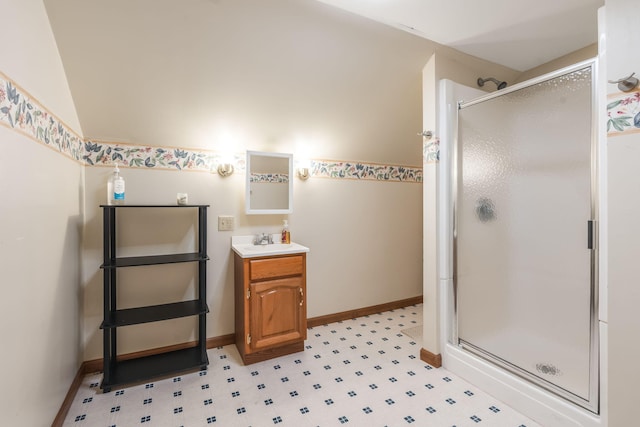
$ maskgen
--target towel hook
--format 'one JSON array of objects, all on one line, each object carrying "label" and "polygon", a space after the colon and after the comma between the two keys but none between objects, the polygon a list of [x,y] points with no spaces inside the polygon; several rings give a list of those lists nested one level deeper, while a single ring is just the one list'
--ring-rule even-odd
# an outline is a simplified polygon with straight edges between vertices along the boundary
[{"label": "towel hook", "polygon": [[617,80],[609,80],[608,82],[612,84],[617,84],[620,91],[625,92],[629,92],[638,86],[639,81],[638,78],[634,77],[635,73],[634,71],[632,74],[627,77]]},{"label": "towel hook", "polygon": [[418,136],[422,136],[422,137],[427,139],[431,139],[433,135],[433,133],[432,131],[424,130],[421,132],[417,133]]}]

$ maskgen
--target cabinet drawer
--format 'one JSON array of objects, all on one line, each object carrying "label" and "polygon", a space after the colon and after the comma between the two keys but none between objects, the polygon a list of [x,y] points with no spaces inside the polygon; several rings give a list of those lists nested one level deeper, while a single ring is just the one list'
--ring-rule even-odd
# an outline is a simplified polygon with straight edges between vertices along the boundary
[{"label": "cabinet drawer", "polygon": [[299,255],[297,256],[293,256],[277,258],[250,260],[250,280],[258,280],[268,278],[297,275],[302,275],[304,266],[303,257]]}]

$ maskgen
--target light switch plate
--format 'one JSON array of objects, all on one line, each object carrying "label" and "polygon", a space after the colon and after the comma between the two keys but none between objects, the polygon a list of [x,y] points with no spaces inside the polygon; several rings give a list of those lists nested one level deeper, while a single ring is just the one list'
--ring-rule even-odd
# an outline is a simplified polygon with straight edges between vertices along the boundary
[{"label": "light switch plate", "polygon": [[235,224],[235,220],[234,216],[218,216],[218,231],[233,231],[234,229]]}]

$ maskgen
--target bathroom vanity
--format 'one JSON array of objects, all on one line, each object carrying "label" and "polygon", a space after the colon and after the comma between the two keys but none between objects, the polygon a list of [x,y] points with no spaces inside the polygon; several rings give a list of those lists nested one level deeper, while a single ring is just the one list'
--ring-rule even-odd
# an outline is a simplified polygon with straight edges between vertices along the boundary
[{"label": "bathroom vanity", "polygon": [[244,364],[250,364],[288,354],[303,351],[306,337],[306,254],[310,249],[295,243],[287,244],[253,245],[251,236],[233,237],[232,246],[234,253],[235,277],[235,331],[236,345]]}]

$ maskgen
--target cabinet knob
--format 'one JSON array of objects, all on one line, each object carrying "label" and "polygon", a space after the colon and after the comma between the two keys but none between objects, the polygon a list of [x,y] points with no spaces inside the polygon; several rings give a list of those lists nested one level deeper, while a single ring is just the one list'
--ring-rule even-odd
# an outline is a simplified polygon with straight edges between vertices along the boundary
[{"label": "cabinet knob", "polygon": [[304,301],[304,293],[302,288],[299,288],[300,298],[300,302],[299,304],[302,308]]}]

